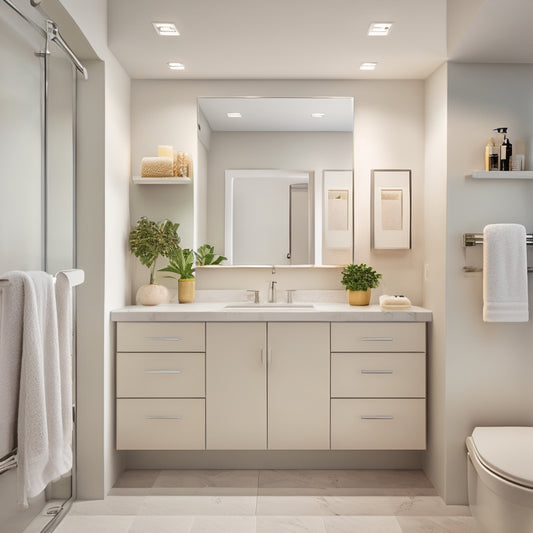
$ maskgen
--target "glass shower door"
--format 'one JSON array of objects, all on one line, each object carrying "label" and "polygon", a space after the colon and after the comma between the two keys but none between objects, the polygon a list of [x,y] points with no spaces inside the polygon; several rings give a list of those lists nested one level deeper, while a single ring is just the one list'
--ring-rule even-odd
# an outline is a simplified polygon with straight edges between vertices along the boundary
[{"label": "glass shower door", "polygon": [[[50,43],[45,62],[42,52],[46,49],[45,37],[35,30],[7,4],[0,0],[0,245],[0,274],[12,270],[45,270],[51,274],[74,267],[75,241],[75,117],[76,74],[71,62],[54,43]],[[43,493],[31,500],[29,508],[25,509],[17,503],[17,470],[13,469],[0,474],[0,530],[12,533],[22,533],[31,522],[31,531],[46,530],[57,511],[73,494],[73,479],[70,474],[50,485]],[[16,2],[17,8],[42,28],[46,28],[46,21],[42,14],[31,8],[29,2]]]}]

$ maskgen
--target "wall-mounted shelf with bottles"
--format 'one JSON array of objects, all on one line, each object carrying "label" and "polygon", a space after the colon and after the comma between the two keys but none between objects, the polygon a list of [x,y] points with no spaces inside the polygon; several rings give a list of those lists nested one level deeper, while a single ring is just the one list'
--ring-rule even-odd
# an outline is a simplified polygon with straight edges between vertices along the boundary
[{"label": "wall-mounted shelf with bottles", "polygon": [[472,178],[481,179],[533,179],[533,171],[474,171],[472,174]]},{"label": "wall-mounted shelf with bottles", "polygon": [[188,177],[163,177],[159,178],[145,177],[134,176],[132,179],[134,184],[151,185],[171,185],[189,184],[193,181]]}]

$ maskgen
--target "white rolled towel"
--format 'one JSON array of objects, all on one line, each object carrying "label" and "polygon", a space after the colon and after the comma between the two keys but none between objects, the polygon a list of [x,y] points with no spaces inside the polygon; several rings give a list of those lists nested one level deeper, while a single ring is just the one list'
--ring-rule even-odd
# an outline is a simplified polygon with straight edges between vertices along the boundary
[{"label": "white rolled towel", "polygon": [[174,163],[173,158],[167,157],[143,157],[141,164],[141,177],[173,177],[173,169]]},{"label": "white rolled towel", "polygon": [[401,295],[382,295],[379,299],[379,303],[381,308],[385,310],[403,310],[411,308],[411,303],[409,299],[405,296]]}]

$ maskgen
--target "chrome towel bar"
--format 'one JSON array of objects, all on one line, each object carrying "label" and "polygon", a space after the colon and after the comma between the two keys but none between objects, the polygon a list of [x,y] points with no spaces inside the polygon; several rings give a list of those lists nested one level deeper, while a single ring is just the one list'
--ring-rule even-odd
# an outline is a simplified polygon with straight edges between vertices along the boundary
[{"label": "chrome towel bar", "polygon": [[[474,246],[478,245],[482,245],[484,241],[483,234],[481,233],[464,233],[463,236],[463,246],[466,247]],[[533,245],[533,234],[526,234],[526,245]]]},{"label": "chrome towel bar", "polygon": [[[478,245],[483,245],[484,241],[484,237],[482,233],[464,233],[463,236],[463,247],[470,247]],[[481,272],[484,270],[480,267],[464,266],[462,270],[466,273],[470,273]],[[533,245],[533,234],[526,234],[526,246]],[[527,269],[528,273],[533,271],[533,267],[528,267]]]},{"label": "chrome towel bar", "polygon": [[[85,275],[83,270],[79,269],[69,269],[60,271],[55,275],[64,274],[70,281],[72,287],[80,285],[84,282]],[[0,290],[9,286],[11,282],[7,279],[0,279]]]},{"label": "chrome towel bar", "polygon": [[[463,266],[463,271],[466,273],[472,273],[481,272],[484,270],[480,267]],[[528,273],[533,272],[533,267],[528,267],[527,270]]]}]

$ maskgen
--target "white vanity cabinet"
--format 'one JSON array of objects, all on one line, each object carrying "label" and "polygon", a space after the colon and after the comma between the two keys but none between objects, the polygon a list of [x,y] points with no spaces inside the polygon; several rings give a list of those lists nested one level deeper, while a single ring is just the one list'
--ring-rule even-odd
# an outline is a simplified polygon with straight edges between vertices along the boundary
[{"label": "white vanity cabinet", "polygon": [[206,369],[207,375],[207,449],[260,449],[279,450],[302,449],[329,449],[329,398],[330,394],[329,323],[256,322],[240,323],[227,323],[207,323]]},{"label": "white vanity cabinet", "polygon": [[117,347],[116,370],[117,397],[116,402],[116,432],[117,450],[154,450],[205,449],[205,323],[177,323],[125,322],[117,324]]},{"label": "white vanity cabinet", "polygon": [[426,356],[425,323],[331,323],[331,374],[331,448],[335,450],[349,449],[374,450],[408,450],[426,449]]},{"label": "white vanity cabinet", "polygon": [[[364,319],[354,320],[354,310],[345,311],[346,321],[328,311],[318,316],[315,311],[264,312],[220,311],[198,312],[198,320],[191,320],[197,307],[193,304],[171,313],[161,309],[161,321],[154,321],[157,311],[143,311],[140,319],[132,320],[128,311],[117,322],[116,383],[117,387],[116,412],[117,450],[423,450],[426,446],[426,320],[430,320],[423,309],[415,316],[399,314],[398,321],[391,320],[390,315],[367,311]],[[405,317],[422,321],[401,320]]]},{"label": "white vanity cabinet", "polygon": [[267,349],[266,322],[235,323],[208,322],[206,326],[206,378],[207,400],[206,408],[207,430],[207,449],[222,450],[265,450],[267,445]]}]

